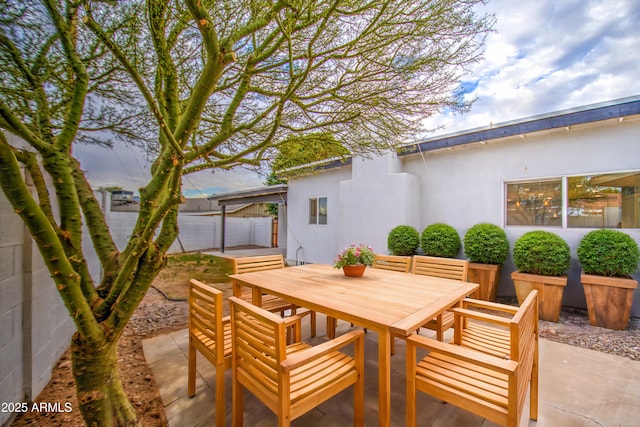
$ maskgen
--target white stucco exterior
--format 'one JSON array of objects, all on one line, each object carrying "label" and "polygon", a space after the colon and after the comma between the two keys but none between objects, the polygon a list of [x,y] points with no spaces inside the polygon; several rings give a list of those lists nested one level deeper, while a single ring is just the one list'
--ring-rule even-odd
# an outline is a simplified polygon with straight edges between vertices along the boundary
[{"label": "white stucco exterior", "polygon": [[[482,222],[490,222],[504,227],[512,243],[525,232],[535,229],[546,229],[563,237],[572,248],[572,264],[569,273],[569,283],[564,294],[564,305],[585,308],[584,292],[579,280],[580,270],[575,251],[580,239],[591,229],[581,228],[505,226],[505,182],[532,179],[640,170],[640,114],[622,117],[616,117],[575,125],[476,142],[409,155],[390,154],[372,159],[353,159],[352,165],[325,169],[313,175],[289,180],[288,214],[288,259],[295,260],[295,250],[301,246],[307,262],[331,263],[336,253],[346,245],[353,243],[368,243],[378,252],[387,253],[386,240],[390,229],[401,224],[413,225],[420,232],[431,223],[444,222],[456,228],[461,238],[472,225]],[[325,227],[308,223],[308,200],[312,197],[328,197],[328,223]],[[498,295],[515,295],[510,275],[515,269],[510,256],[504,266]],[[640,291],[636,291],[631,316],[640,316]],[[622,229],[640,243],[640,229]],[[457,257],[465,257],[462,250]]]}]

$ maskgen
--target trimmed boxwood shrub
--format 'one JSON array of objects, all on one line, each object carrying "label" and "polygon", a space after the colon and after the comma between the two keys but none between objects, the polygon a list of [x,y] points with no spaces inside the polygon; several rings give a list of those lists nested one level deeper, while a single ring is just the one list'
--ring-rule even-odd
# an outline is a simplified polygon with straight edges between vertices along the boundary
[{"label": "trimmed boxwood shrub", "polygon": [[525,273],[553,276],[562,276],[569,269],[571,256],[569,245],[559,236],[551,232],[538,230],[526,233],[515,241],[513,251],[513,259],[516,266],[520,272]]},{"label": "trimmed boxwood shrub", "polygon": [[505,231],[500,227],[496,225],[488,223],[479,223],[470,228],[466,233],[464,237],[464,254],[468,257],[470,262],[485,264],[503,264],[509,253],[509,241]]},{"label": "trimmed boxwood shrub", "polygon": [[458,233],[452,226],[442,223],[437,223],[429,226],[424,229],[421,235],[421,245],[424,255],[451,258],[455,257],[461,247],[461,241]]},{"label": "trimmed boxwood shrub", "polygon": [[388,236],[388,241],[387,243],[388,249],[392,255],[407,256],[414,255],[419,245],[420,239],[419,232],[414,227],[406,225],[399,225],[391,230]]},{"label": "trimmed boxwood shrub", "polygon": [[592,231],[588,233],[584,236],[579,244],[577,251],[577,256],[584,273],[597,275],[619,277],[627,277],[637,271],[640,254],[638,246],[635,240],[622,231],[601,229]]}]

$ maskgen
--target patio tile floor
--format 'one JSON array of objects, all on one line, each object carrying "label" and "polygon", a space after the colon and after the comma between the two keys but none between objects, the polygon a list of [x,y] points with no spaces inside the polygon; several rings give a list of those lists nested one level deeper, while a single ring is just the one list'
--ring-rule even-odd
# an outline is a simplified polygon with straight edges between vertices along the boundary
[{"label": "patio tile floor", "polygon": [[[637,426],[640,419],[640,363],[620,357],[540,339],[540,367],[539,415],[537,423],[528,419],[528,401],[519,426],[543,427]],[[194,398],[187,397],[187,347],[188,335],[186,329],[142,341],[145,356],[152,369],[162,397],[169,427],[214,426],[215,369],[198,353],[197,393]],[[418,393],[418,427],[491,427],[495,424],[448,404],[443,403],[423,393]],[[353,396],[351,390],[346,390],[293,422],[293,426],[310,427],[353,426]],[[366,336],[365,400],[366,426],[378,426],[377,397],[377,334],[369,332]],[[392,358],[392,426],[405,426],[405,368],[404,343],[398,339],[395,354]],[[276,417],[259,401],[249,393],[245,393],[245,408],[244,425],[252,427],[268,427],[277,425]],[[227,425],[231,425],[231,370],[226,373],[226,413]],[[318,313],[318,340],[322,341],[324,318]],[[348,330],[350,325],[340,321],[338,333]],[[422,328],[421,335],[432,336],[433,332]],[[303,338],[309,336],[309,330],[303,330]]]}]

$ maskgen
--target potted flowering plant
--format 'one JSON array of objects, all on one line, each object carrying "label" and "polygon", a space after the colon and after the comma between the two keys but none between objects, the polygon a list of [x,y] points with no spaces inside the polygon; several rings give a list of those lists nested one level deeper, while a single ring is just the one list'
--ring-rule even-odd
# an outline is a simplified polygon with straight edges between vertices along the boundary
[{"label": "potted flowering plant", "polygon": [[339,252],[334,262],[334,268],[338,269],[342,268],[345,275],[348,276],[357,277],[362,276],[366,267],[372,265],[375,257],[375,253],[371,247],[363,244],[358,245],[352,245]]}]

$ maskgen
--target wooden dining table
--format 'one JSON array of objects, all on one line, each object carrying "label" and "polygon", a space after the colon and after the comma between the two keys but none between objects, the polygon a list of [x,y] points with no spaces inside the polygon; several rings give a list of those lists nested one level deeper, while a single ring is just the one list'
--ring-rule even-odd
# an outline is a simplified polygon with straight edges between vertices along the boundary
[{"label": "wooden dining table", "polygon": [[308,264],[294,267],[231,275],[234,295],[241,296],[243,286],[251,287],[254,305],[260,305],[262,294],[275,295],[301,307],[307,308],[337,319],[341,319],[377,332],[378,336],[379,399],[379,426],[391,426],[391,341],[394,335],[407,336],[425,323],[461,301],[478,288],[477,284],[421,275],[368,268],[362,277],[348,277],[330,265]]}]

